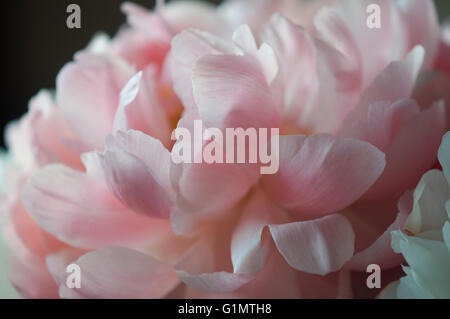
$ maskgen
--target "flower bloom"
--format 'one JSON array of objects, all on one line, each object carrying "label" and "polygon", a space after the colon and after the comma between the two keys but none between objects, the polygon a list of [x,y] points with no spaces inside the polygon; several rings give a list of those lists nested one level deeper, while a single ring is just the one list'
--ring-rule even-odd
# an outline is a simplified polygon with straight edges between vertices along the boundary
[{"label": "flower bloom", "polygon": [[[390,232],[402,228],[410,210],[403,194],[417,184],[423,174],[435,164],[440,141],[449,127],[447,58],[448,44],[442,39],[432,1],[415,0],[410,2],[380,1],[382,29],[366,28],[366,8],[370,1],[227,1],[217,8],[191,1],[158,6],[153,13],[132,4],[123,5],[130,24],[111,39],[101,34],[59,72],[55,94],[43,90],[30,103],[29,113],[8,128],[7,139],[13,159],[7,168],[7,196],[3,202],[9,220],[4,235],[14,252],[14,268],[10,281],[26,297],[101,298],[220,297],[332,298],[352,296],[351,272],[364,271],[369,264],[378,263],[384,270],[401,265],[403,259],[390,248]],[[181,127],[193,132],[196,119],[223,132],[228,128],[278,129],[279,170],[273,175],[260,175],[260,164],[175,163],[170,159],[180,142],[171,138],[172,129]],[[66,286],[66,265],[79,264],[83,277],[80,290]],[[193,156],[199,156],[214,143],[214,139],[206,139]]]},{"label": "flower bloom", "polygon": [[393,282],[383,291],[382,298],[441,298],[446,299],[450,298],[450,186],[450,132],[444,136],[439,152],[439,160],[444,171],[436,170],[430,170],[422,177],[413,194],[413,208],[403,228],[404,231],[399,230],[392,232],[392,246],[395,252],[403,255],[409,266],[402,267],[406,275],[398,281]]}]

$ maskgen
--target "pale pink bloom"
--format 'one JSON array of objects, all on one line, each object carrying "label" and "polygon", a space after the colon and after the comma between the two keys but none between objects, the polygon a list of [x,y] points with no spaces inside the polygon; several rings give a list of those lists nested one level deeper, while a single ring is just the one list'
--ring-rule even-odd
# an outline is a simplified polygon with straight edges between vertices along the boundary
[{"label": "pale pink bloom", "polygon": [[[39,126],[27,124],[16,135],[17,154],[27,169],[24,180],[40,166],[54,162],[30,176],[23,191],[23,202],[16,200],[21,208],[14,231],[29,223],[31,230],[22,232],[22,243],[31,233],[44,240],[45,247],[24,246],[39,260],[44,276],[31,287],[27,283],[35,268],[15,273],[15,284],[29,297],[57,295],[48,271],[56,281],[61,297],[128,297],[132,298],[181,297],[351,297],[350,270],[364,270],[368,263],[379,263],[386,269],[403,261],[390,250],[389,231],[400,228],[408,208],[405,199],[396,207],[399,196],[412,187],[434,163],[442,134],[448,129],[442,96],[414,90],[420,76],[435,65],[439,41],[439,30],[432,2],[420,0],[405,2],[381,1],[383,18],[381,31],[365,28],[365,9],[369,1],[325,1],[316,3],[287,1],[227,1],[217,9],[204,5],[183,3],[159,7],[154,14],[132,4],[124,5],[132,29],[124,29],[112,41],[100,36],[60,72],[57,80],[55,120],[45,125],[42,133],[28,131]],[[223,164],[172,164],[170,133],[175,126],[191,128],[195,119],[201,119],[207,127],[280,128],[280,169],[275,175],[259,175],[259,165]],[[65,266],[73,261],[82,266],[82,289],[68,289],[65,284]],[[54,159],[39,163],[29,144],[43,150]],[[35,145],[35,136],[45,136],[40,143]],[[22,258],[23,265],[30,265],[30,259]],[[423,87],[434,85],[425,78]],[[422,94],[419,105],[413,98]]]},{"label": "pale pink bloom", "polygon": [[[132,4],[125,4],[122,9],[128,14],[129,26],[123,27],[115,38],[111,39],[103,35],[96,36],[88,48],[76,54],[73,62],[68,63],[58,75],[56,94],[45,91],[40,92],[30,103],[29,111],[21,120],[11,124],[6,133],[6,139],[13,159],[6,164],[4,177],[7,192],[1,206],[10,220],[4,232],[9,245],[15,253],[11,281],[23,296],[37,298],[58,297],[58,288],[47,269],[46,260],[53,253],[69,247],[70,241],[60,242],[57,238],[64,239],[57,231],[53,232],[51,219],[44,225],[37,225],[29,215],[21,200],[22,189],[28,177],[41,167],[53,163],[61,163],[67,166],[50,166],[41,173],[49,173],[58,184],[59,190],[65,190],[69,200],[83,204],[83,198],[75,199],[72,195],[80,181],[71,185],[65,184],[65,180],[53,174],[52,168],[57,168],[68,177],[83,176],[83,172],[94,160],[87,155],[80,159],[80,155],[84,152],[103,148],[105,136],[119,129],[135,128],[158,138],[168,146],[170,137],[171,126],[175,125],[182,108],[163,72],[164,65],[174,30],[190,26],[201,27],[202,19],[198,19],[197,10],[204,7],[204,17],[213,13],[212,8],[201,3],[190,3],[190,14],[185,11],[186,1],[164,7],[164,17]],[[104,244],[124,244],[123,240],[130,244],[143,235],[139,229],[147,229],[160,228],[161,224],[122,213],[115,197],[109,196],[111,200],[100,209],[97,204],[89,208],[93,225],[102,217],[100,210],[113,209],[109,219],[111,223],[103,223],[105,231],[95,228],[97,234],[106,236]],[[137,68],[143,69],[142,84],[141,92],[135,103],[118,111],[121,91],[127,82],[135,73]],[[101,181],[95,180],[91,186],[85,190],[108,201],[108,193],[103,194]],[[79,234],[74,247],[93,248],[82,244],[90,237]],[[84,221],[78,229],[75,224],[67,225],[66,229],[75,232],[81,229],[90,233]],[[174,23],[183,11],[186,20]],[[132,229],[131,236],[124,235]],[[79,255],[85,251],[74,250]],[[48,234],[47,229],[56,236]],[[88,178],[81,177],[88,183]],[[54,212],[61,212],[60,207]],[[117,232],[119,225],[122,231]]]}]

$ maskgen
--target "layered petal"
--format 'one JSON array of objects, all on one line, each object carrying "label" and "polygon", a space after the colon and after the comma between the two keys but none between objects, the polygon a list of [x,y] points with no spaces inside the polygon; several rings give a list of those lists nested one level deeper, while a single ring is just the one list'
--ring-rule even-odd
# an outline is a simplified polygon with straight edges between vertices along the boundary
[{"label": "layered petal", "polygon": [[133,250],[119,247],[107,247],[96,251],[85,254],[75,261],[75,264],[79,266],[81,270],[81,288],[77,289],[70,289],[65,286],[65,276],[63,276],[63,280],[59,282],[60,288],[59,293],[62,298],[117,299],[123,298],[136,299],[140,299],[159,298],[163,297],[176,287],[179,282],[176,274],[171,266],[159,262],[147,255]]},{"label": "layered petal", "polygon": [[127,133],[119,132],[116,137],[109,137],[107,141],[107,149],[104,154],[99,155],[100,164],[103,169],[108,187],[120,200],[135,211],[150,217],[155,217],[164,218],[168,217],[172,205],[171,200],[171,189],[169,183],[169,175],[170,157],[169,153],[159,141],[138,131],[130,131]]},{"label": "layered petal", "polygon": [[400,265],[403,260],[403,257],[393,252],[391,248],[391,235],[392,231],[403,230],[407,219],[411,211],[412,200],[412,196],[411,192],[406,193],[400,198],[398,206],[399,211],[394,221],[371,245],[355,254],[346,266],[350,269],[360,271],[365,271],[368,265],[373,264],[377,264],[383,269],[388,269]]},{"label": "layered petal", "polygon": [[379,150],[367,143],[351,139],[342,139],[320,134],[308,137],[302,136],[280,136],[280,168],[276,174],[264,176],[262,180],[264,188],[272,199],[301,216],[321,216],[335,212],[351,204],[367,191],[382,173],[385,163],[383,154]]},{"label": "layered petal", "polygon": [[270,242],[267,233],[264,232],[265,227],[271,224],[279,223],[286,220],[285,213],[267,199],[262,191],[258,189],[251,196],[251,198],[244,208],[241,216],[234,230],[231,245],[231,255],[233,267],[235,273],[253,274],[262,269],[266,261]]},{"label": "layered petal", "polygon": [[208,55],[199,59],[195,65],[192,79],[195,102],[198,108],[200,117],[208,127],[227,128],[271,128],[280,126],[280,115],[271,95],[266,76],[259,62],[253,56],[213,55]]},{"label": "layered petal", "polygon": [[30,178],[23,190],[23,201],[27,210],[39,226],[64,242],[83,248],[96,248],[108,244],[132,245],[150,239],[150,231],[162,223],[136,214],[126,209],[108,190],[102,179],[102,173],[96,157],[93,153],[91,158],[84,160],[89,171],[85,173],[71,169],[60,164],[50,165],[40,170]]},{"label": "layered petal", "polygon": [[[234,273],[231,269],[231,264],[229,258],[229,229],[227,224],[223,224],[220,229],[209,229],[193,244],[175,267],[181,281],[193,288],[200,291],[220,293],[229,292],[236,290],[254,278],[254,274],[244,274]],[[214,232],[214,236],[211,236],[211,232]]]},{"label": "layered petal", "polygon": [[352,257],[354,250],[354,244],[355,236],[350,223],[343,215],[335,214],[315,220],[276,225],[269,225],[270,232],[278,249],[288,263],[292,267],[298,270],[313,274],[325,275],[338,270]]},{"label": "layered petal", "polygon": [[162,104],[159,100],[157,94],[157,87],[155,70],[149,67],[133,76],[120,93],[120,98],[118,108],[114,120],[113,133],[119,130],[126,131],[131,129],[138,130],[148,135],[152,136],[161,141],[168,146],[170,135],[169,122]]},{"label": "layered petal", "polygon": [[112,57],[104,55],[96,55],[87,53],[83,53],[76,56],[76,61],[67,64],[60,72],[57,78],[57,102],[69,124],[79,139],[89,150],[102,148],[104,139],[112,130],[114,118],[119,102],[120,92],[134,72],[132,68],[124,61],[116,57]]}]

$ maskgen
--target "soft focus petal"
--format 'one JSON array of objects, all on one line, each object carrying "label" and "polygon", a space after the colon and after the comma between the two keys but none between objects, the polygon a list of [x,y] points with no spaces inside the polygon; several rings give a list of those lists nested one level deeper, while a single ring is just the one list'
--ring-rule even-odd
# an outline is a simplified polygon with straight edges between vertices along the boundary
[{"label": "soft focus petal", "polygon": [[112,131],[114,118],[119,102],[119,96],[122,89],[133,74],[133,69],[122,60],[106,56],[87,54],[83,54],[78,56],[77,60],[66,65],[60,72],[57,79],[57,102],[69,124],[73,130],[82,142],[91,149],[96,148],[101,149],[104,141],[104,137]]},{"label": "soft focus petal", "polygon": [[351,225],[347,219],[341,215],[335,214],[311,221],[297,222],[279,225],[270,225],[269,228],[272,236],[279,251],[290,265],[296,269],[309,273],[324,275],[338,270],[352,257],[354,250],[354,244],[355,236]]},{"label": "soft focus petal", "polygon": [[192,69],[198,59],[204,55],[209,54],[220,54],[229,52],[233,52],[232,46],[223,40],[208,33],[194,30],[187,30],[174,37],[172,41],[172,47],[170,55],[170,68],[174,89],[186,108],[195,108],[195,105],[192,88]]},{"label": "soft focus petal", "polygon": [[397,216],[393,223],[367,248],[355,254],[346,266],[347,267],[352,270],[365,271],[368,265],[373,264],[377,264],[383,269],[388,269],[399,265],[403,261],[403,257],[393,252],[391,246],[391,232],[397,230],[401,230],[404,228],[405,222],[410,213],[409,206],[412,199],[410,193],[408,193],[403,195],[399,202],[398,207],[399,211]]},{"label": "soft focus petal", "polygon": [[264,176],[263,181],[264,188],[275,201],[292,210],[302,215],[325,215],[340,210],[355,201],[368,190],[371,185],[377,180],[383,170],[385,164],[383,155],[379,150],[367,143],[351,139],[341,139],[326,135],[314,135],[310,137],[300,136],[280,136],[280,169],[276,174]]},{"label": "soft focus petal", "polygon": [[433,170],[428,172],[424,175],[414,191],[414,205],[411,213],[406,222],[405,229],[415,234],[432,230],[441,229],[444,224],[448,219],[448,216],[445,210],[445,204],[450,197],[450,188],[448,183],[441,171]]},{"label": "soft focus petal", "polygon": [[439,149],[438,154],[439,161],[443,169],[443,172],[449,184],[450,184],[450,132],[447,132],[443,137],[441,145]]},{"label": "soft focus petal", "polygon": [[264,195],[261,190],[256,190],[247,204],[244,209],[234,232],[231,244],[231,256],[235,273],[254,273],[261,270],[266,260],[267,252],[269,248],[267,235],[263,233],[266,226],[280,222],[284,215],[284,212],[270,202]]},{"label": "soft focus petal", "polygon": [[426,110],[414,116],[405,123],[393,140],[386,154],[386,167],[382,175],[365,196],[367,200],[394,199],[403,192],[414,187],[420,179],[421,176],[435,163],[437,151],[443,134],[445,130],[445,107],[441,102]]},{"label": "soft focus petal", "polygon": [[250,56],[214,55],[207,55],[198,60],[193,70],[193,81],[194,98],[201,118],[207,127],[228,128],[247,128],[251,127],[262,128],[280,127],[280,117],[279,112],[275,105],[264,73],[261,66],[255,58]]},{"label": "soft focus petal", "polygon": [[88,248],[100,247],[106,244],[134,244],[151,236],[148,230],[155,226],[155,221],[126,210],[98,179],[101,175],[97,171],[85,173],[73,170],[61,165],[52,165],[40,170],[30,178],[23,191],[23,198],[24,204],[32,217],[41,227],[61,240],[79,247]]},{"label": "soft focus petal", "polygon": [[65,285],[65,280],[60,283],[60,296],[63,298],[118,299],[122,298],[139,299],[159,298],[163,297],[173,289],[179,282],[176,274],[170,266],[159,262],[149,256],[133,250],[119,247],[107,247],[81,256],[75,263],[81,268],[81,289],[68,289]]}]

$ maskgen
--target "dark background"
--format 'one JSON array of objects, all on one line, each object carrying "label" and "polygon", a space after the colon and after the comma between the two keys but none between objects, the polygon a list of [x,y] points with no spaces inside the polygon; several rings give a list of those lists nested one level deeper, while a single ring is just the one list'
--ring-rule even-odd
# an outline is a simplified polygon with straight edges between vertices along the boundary
[{"label": "dark background", "polygon": [[[121,24],[125,22],[125,18],[120,9],[121,0],[15,0],[13,1],[2,1],[1,14],[1,39],[3,56],[1,74],[2,78],[1,95],[0,145],[3,145],[3,128],[11,120],[19,117],[26,111],[28,100],[42,88],[53,88],[55,84],[55,78],[58,72],[65,63],[71,60],[74,53],[86,46],[94,34],[101,30],[111,35],[115,34]],[[81,29],[67,29],[66,24],[67,15],[66,8],[70,3],[75,3],[81,6]],[[439,10],[439,15],[442,19],[450,15],[450,0],[435,0]],[[149,0],[133,0],[133,2],[152,8],[155,1]],[[220,0],[210,0],[210,2],[220,2]]]}]

